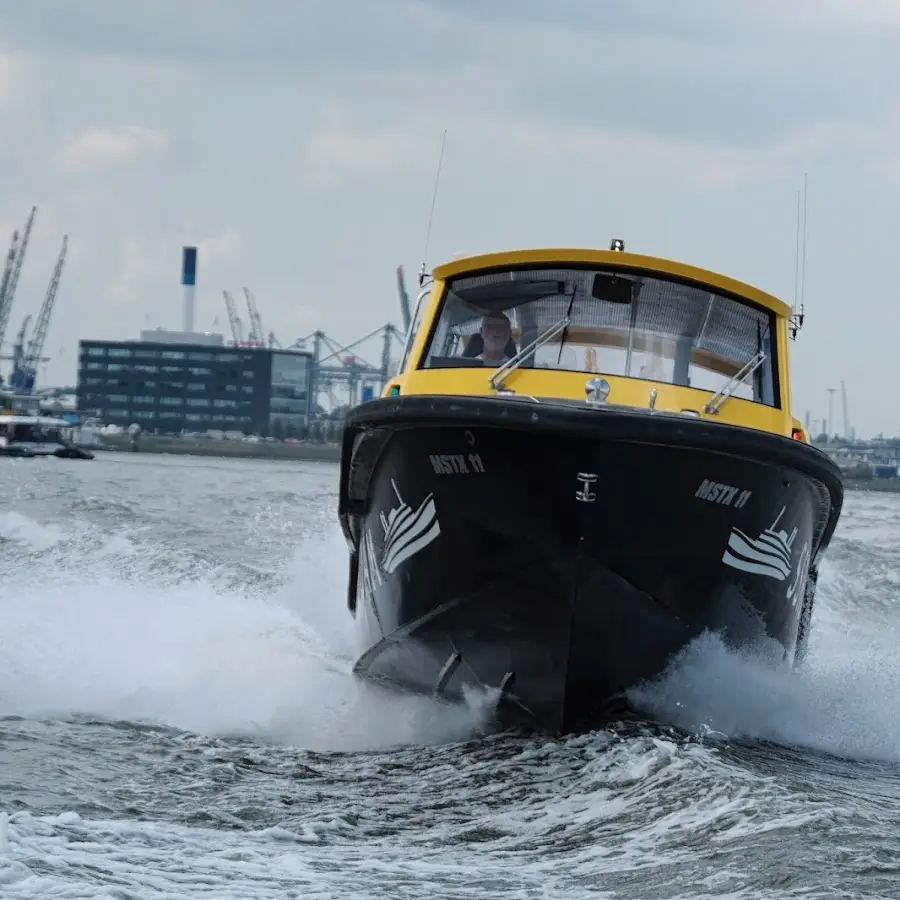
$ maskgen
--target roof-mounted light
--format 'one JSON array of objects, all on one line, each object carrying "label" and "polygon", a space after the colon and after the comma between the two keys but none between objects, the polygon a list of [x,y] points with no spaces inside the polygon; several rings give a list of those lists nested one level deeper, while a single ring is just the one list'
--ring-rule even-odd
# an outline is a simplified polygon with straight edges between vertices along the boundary
[{"label": "roof-mounted light", "polygon": [[610,245],[610,250],[618,252],[624,252],[624,243],[623,239],[613,238]]}]

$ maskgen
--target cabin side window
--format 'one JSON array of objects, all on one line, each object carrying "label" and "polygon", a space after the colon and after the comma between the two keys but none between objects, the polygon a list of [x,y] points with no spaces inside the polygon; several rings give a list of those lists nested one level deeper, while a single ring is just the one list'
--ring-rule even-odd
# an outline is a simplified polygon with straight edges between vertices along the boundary
[{"label": "cabin side window", "polygon": [[421,292],[418,298],[415,309],[410,321],[410,326],[408,330],[401,360],[399,367],[400,373],[406,368],[411,350],[422,324],[427,300],[431,290],[426,290]]},{"label": "cabin side window", "polygon": [[542,342],[522,359],[522,367],[630,377],[717,392],[737,375],[741,379],[731,395],[779,408],[775,314],[701,285],[682,282],[666,276],[608,270],[555,268],[510,270],[454,279],[449,283],[422,368],[497,367],[540,338]]}]

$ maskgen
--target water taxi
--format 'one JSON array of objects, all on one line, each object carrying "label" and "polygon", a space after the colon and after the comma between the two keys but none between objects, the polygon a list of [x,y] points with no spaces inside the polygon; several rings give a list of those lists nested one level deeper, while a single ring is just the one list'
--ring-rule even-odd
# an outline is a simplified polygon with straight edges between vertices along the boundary
[{"label": "water taxi", "polygon": [[354,667],[359,675],[457,702],[472,688],[495,689],[502,709],[526,723],[556,733],[599,724],[624,711],[629,688],[662,673],[674,655],[707,629],[736,647],[767,646],[792,664],[802,657],[808,638],[819,567],[840,516],[844,490],[837,465],[814,445],[791,409],[789,345],[803,319],[780,299],[740,281],[684,263],[625,251],[617,239],[608,250],[546,249],[494,253],[453,260],[436,268],[417,299],[398,372],[379,397],[350,410],[344,427],[338,513],[350,549],[348,607],[363,627],[366,649]]},{"label": "water taxi", "polygon": [[49,416],[0,414],[0,456],[24,458],[43,457],[50,456],[69,459],[94,459],[93,454],[74,443],[71,436],[72,426],[65,420]]}]

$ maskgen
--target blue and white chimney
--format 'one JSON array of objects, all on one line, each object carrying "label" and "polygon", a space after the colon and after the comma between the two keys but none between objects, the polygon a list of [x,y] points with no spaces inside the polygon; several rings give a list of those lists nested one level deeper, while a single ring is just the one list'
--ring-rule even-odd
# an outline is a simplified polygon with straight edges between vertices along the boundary
[{"label": "blue and white chimney", "polygon": [[193,246],[183,246],[181,283],[184,290],[184,331],[190,333],[194,331],[194,316],[197,258],[197,248]]}]

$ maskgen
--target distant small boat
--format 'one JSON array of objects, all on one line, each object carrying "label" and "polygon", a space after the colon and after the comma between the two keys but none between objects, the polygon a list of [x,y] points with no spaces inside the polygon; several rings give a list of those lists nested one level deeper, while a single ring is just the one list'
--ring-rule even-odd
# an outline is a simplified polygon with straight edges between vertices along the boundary
[{"label": "distant small boat", "polygon": [[458,259],[439,267],[419,296],[399,371],[385,386],[383,396],[349,410],[344,431],[339,516],[350,550],[347,605],[367,628],[365,651],[354,666],[358,675],[458,702],[470,687],[499,690],[499,711],[553,732],[595,725],[626,711],[628,689],[660,674],[680,649],[705,630],[720,632],[733,647],[774,646],[790,662],[801,658],[807,645],[818,571],[842,510],[843,486],[837,465],[813,445],[791,409],[789,341],[802,321],[782,300],[726,276],[671,260],[630,253],[616,240],[608,251],[538,249]]},{"label": "distant small boat", "polygon": [[68,422],[62,419],[46,416],[27,416],[5,415],[0,417],[0,456],[26,458],[51,456],[68,459],[94,459],[93,454],[75,444],[68,435],[72,427]]}]

